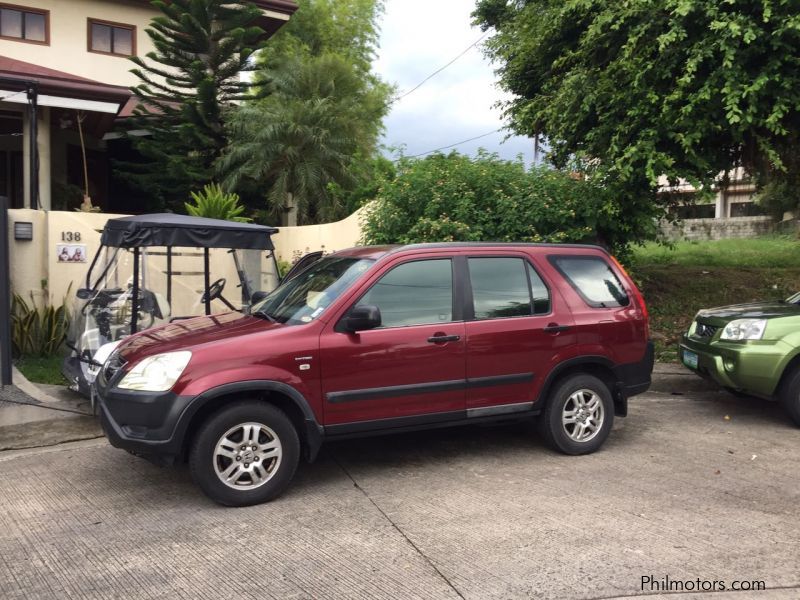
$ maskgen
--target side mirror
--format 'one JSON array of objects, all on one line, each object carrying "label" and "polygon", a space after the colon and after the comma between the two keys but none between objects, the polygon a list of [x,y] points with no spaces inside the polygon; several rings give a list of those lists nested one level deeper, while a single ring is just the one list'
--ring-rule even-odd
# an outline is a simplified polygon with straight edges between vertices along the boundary
[{"label": "side mirror", "polygon": [[263,291],[256,291],[251,294],[250,300],[250,304],[253,305],[258,303],[264,300],[269,294],[269,292]]},{"label": "side mirror", "polygon": [[87,300],[91,299],[92,295],[92,291],[90,289],[84,288],[80,288],[82,289],[78,289],[76,293],[76,297],[81,300]]},{"label": "side mirror", "polygon": [[355,332],[372,329],[380,327],[382,322],[379,307],[371,305],[361,305],[353,308],[348,316],[344,319],[344,328],[350,332]]}]

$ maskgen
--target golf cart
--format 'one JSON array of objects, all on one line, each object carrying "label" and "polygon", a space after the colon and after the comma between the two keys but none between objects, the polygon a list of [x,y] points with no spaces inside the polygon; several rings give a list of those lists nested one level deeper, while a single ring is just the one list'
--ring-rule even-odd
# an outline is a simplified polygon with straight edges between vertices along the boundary
[{"label": "golf cart", "polygon": [[[77,291],[67,341],[70,354],[63,363],[62,371],[73,389],[88,397],[99,368],[123,337],[167,322],[225,311],[245,311],[281,283],[271,236],[279,231],[274,227],[173,214],[149,214],[107,220],[101,236],[101,245],[93,259],[86,275],[85,286]],[[226,284],[232,279],[238,281],[235,299]]]}]

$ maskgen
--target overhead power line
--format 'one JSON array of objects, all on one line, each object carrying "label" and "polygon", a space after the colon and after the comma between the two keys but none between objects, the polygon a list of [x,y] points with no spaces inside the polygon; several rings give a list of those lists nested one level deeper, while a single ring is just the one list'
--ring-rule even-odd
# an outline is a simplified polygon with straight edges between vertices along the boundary
[{"label": "overhead power line", "polygon": [[413,155],[407,156],[404,158],[414,158],[437,152],[443,150],[451,148],[476,140],[483,138],[496,133],[500,132],[503,128],[498,128],[498,129],[488,132],[484,134],[467,139],[451,144],[444,146],[428,151]]},{"label": "overhead power line", "polygon": [[437,70],[432,73],[415,86],[398,97],[397,100],[401,100],[418,89],[429,80],[449,67],[484,39],[489,32],[487,30],[481,37],[471,44],[449,62]]}]

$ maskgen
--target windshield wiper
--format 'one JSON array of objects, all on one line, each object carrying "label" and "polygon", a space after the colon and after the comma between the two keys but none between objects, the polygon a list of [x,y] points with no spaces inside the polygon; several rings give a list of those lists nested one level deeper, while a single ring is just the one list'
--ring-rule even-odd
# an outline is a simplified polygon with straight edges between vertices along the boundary
[{"label": "windshield wiper", "polygon": [[251,315],[257,317],[262,318],[269,321],[273,323],[278,323],[278,320],[267,312],[259,310],[260,311],[256,311],[250,312]]}]

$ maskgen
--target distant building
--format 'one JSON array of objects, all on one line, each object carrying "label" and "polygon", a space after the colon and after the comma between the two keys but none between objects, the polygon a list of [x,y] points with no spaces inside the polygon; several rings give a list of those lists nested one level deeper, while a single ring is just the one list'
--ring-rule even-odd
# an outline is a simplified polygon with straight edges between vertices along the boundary
[{"label": "distant building", "polygon": [[[130,211],[123,198],[115,198],[109,187],[111,176],[108,146],[114,138],[110,133],[117,121],[130,115],[136,101],[128,88],[138,81],[129,71],[132,65],[127,57],[149,53],[153,48],[145,29],[157,13],[148,0],[16,0],[14,4],[0,3],[0,194],[8,196],[12,208],[63,208],[66,199],[84,188],[84,167],[78,123],[80,117],[85,143],[89,190],[93,203],[107,210]],[[264,12],[262,27],[271,35],[286,22],[297,8],[295,0],[253,0]]]},{"label": "distant building", "polygon": [[698,200],[698,190],[684,180],[679,181],[677,185],[671,185],[665,176],[659,179],[660,193],[665,194],[676,194],[679,204],[673,211],[682,219],[746,217],[760,216],[765,214],[759,205],[754,202],[754,197],[756,190],[754,182],[747,175],[740,166],[729,173],[729,183],[727,187],[718,186],[712,200]]}]

